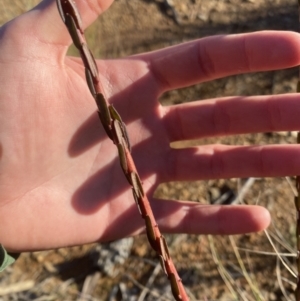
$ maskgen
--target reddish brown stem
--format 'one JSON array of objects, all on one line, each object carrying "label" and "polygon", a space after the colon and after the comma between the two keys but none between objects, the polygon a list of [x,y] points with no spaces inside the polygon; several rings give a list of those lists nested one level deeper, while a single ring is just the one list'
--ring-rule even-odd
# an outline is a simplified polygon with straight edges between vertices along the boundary
[{"label": "reddish brown stem", "polygon": [[157,253],[159,257],[163,270],[169,279],[174,298],[179,301],[188,301],[189,299],[169,253],[165,238],[161,233],[154,217],[148,198],[144,191],[143,186],[131,155],[131,148],[126,128],[119,114],[113,106],[109,104],[103,93],[99,79],[98,69],[93,55],[87,45],[82,26],[81,18],[75,4],[72,0],[56,0],[58,9],[62,19],[68,30],[75,46],[78,49],[85,67],[85,73],[88,86],[92,95],[95,99],[98,109],[99,118],[109,138],[111,139],[118,149],[119,158],[121,167],[128,181],[132,188],[133,196],[140,213],[145,222],[147,236],[150,244]]}]

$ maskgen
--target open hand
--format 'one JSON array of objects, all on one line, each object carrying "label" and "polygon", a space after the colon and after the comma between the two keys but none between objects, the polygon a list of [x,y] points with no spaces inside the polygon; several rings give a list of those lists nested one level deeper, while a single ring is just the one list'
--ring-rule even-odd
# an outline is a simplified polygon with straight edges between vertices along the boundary
[{"label": "open hand", "polygon": [[[0,30],[0,222],[0,242],[10,251],[38,250],[101,241],[112,240],[144,232],[144,223],[134,203],[130,189],[121,170],[115,145],[106,137],[97,115],[95,102],[87,88],[81,58],[66,57],[66,52],[71,42],[69,35],[58,13],[54,0],[45,0],[34,9],[4,25]],[[173,106],[163,107],[157,102],[160,95],[166,91],[234,74],[249,72],[287,68],[300,64],[299,34],[290,32],[259,32],[255,33],[205,38],[158,51],[117,60],[101,60],[97,61],[105,94],[120,113],[128,128],[135,161],[161,230],[165,232],[201,234],[232,234],[263,230],[271,220],[268,211],[259,206],[211,206],[185,201],[156,200],[151,196],[160,182],[238,177],[267,177],[299,174],[300,164],[299,156],[300,147],[296,145],[260,146],[204,146],[178,150],[170,148],[170,142],[203,137],[283,130],[298,130],[300,126],[300,113],[299,98],[297,94],[216,99]],[[76,1],[86,27],[111,4],[112,0]]]}]

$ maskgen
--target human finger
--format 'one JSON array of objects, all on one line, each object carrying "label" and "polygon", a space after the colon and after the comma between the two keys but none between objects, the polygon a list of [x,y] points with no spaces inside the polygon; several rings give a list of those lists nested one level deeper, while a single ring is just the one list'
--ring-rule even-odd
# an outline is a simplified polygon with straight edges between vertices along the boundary
[{"label": "human finger", "polygon": [[230,97],[223,99],[217,99],[207,100],[166,107],[161,108],[164,121],[170,141],[186,140],[206,137],[230,135],[260,132],[289,131],[298,130],[300,127],[300,121],[299,117],[300,113],[299,98],[299,94],[265,96],[243,97]]},{"label": "human finger", "polygon": [[142,58],[148,62],[150,71],[160,87],[161,92],[169,90],[192,85],[197,83],[231,75],[250,72],[282,69],[298,65],[300,61],[300,49],[299,34],[294,32],[278,31],[265,31],[260,32],[232,35],[213,36],[186,43],[143,55]]},{"label": "human finger", "polygon": [[226,206],[218,205],[204,205],[199,203],[178,201],[157,200],[151,204],[161,230],[168,233],[208,234],[222,235],[239,234],[261,231],[268,227],[270,220],[270,213],[264,208],[259,206],[239,205]]},{"label": "human finger", "polygon": [[161,176],[161,181],[189,181],[205,179],[212,179],[242,177],[271,177],[290,176],[299,174],[300,164],[300,156],[299,158],[300,149],[300,145],[267,145],[245,146],[206,145],[205,146],[183,149],[172,149],[168,154],[165,161],[164,172]]},{"label": "human finger", "polygon": [[[152,198],[150,201],[155,218],[161,231],[165,233],[209,234],[222,235],[239,234],[262,231],[269,226],[271,218],[268,210],[260,206],[244,205],[209,205],[188,201],[178,201]],[[136,206],[132,206],[129,211],[119,216],[118,223],[112,223],[111,226],[101,238],[102,241],[105,241],[131,235],[136,235],[145,232],[145,227],[143,221],[139,216],[132,218],[137,212]],[[128,218],[132,221],[128,224]],[[121,223],[125,226],[120,227]]]}]

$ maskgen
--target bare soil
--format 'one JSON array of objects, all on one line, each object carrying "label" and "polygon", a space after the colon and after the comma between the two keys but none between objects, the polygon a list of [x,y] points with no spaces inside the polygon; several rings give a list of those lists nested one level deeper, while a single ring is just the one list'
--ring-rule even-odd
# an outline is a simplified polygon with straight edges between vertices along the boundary
[{"label": "bare soil", "polygon": [[[169,285],[161,270],[157,267],[158,261],[154,253],[150,248],[145,237],[141,236],[112,245],[91,245],[34,253],[24,253],[13,266],[0,275],[0,300],[172,300]],[[298,31],[298,9],[296,1],[274,0],[174,0],[174,5],[177,15],[177,20],[171,11],[165,11],[163,1],[139,0],[116,0],[112,6],[87,32],[90,45],[97,57],[107,58],[118,57],[157,49],[210,35],[237,33],[269,29]],[[183,281],[187,288],[192,300],[292,300],[295,278],[290,274],[279,260],[264,233],[258,233],[230,238],[184,235],[168,235],[167,239],[171,247],[171,252]],[[221,96],[289,93],[295,91],[298,73],[297,68],[280,71],[240,75],[200,84],[189,88],[171,91],[162,96],[161,102],[166,105]],[[241,201],[247,204],[260,204],[269,209],[272,215],[273,223],[268,231],[278,251],[284,253],[283,259],[295,272],[295,214],[292,189],[287,179],[281,178],[256,179]],[[220,200],[221,196],[227,193],[227,203],[243,186],[248,179],[220,180],[162,184],[156,191],[157,197],[190,200],[204,203]],[[295,143],[294,133],[259,133],[252,135],[244,135],[187,142],[180,146],[210,143],[221,143],[235,145],[286,143]],[[27,10],[35,1],[2,0],[0,15],[0,24]],[[253,251],[270,252],[262,254]]]}]

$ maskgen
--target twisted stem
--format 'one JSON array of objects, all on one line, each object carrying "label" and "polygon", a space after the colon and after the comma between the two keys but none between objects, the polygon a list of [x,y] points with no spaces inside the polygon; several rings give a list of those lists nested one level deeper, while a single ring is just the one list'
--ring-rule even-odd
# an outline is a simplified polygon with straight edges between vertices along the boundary
[{"label": "twisted stem", "polygon": [[98,69],[93,55],[88,47],[84,34],[80,15],[75,3],[71,0],[56,0],[59,13],[69,32],[75,46],[79,52],[85,67],[85,74],[88,87],[97,104],[99,118],[107,135],[117,147],[119,156],[120,164],[125,176],[132,188],[133,197],[140,213],[145,222],[147,236],[150,244],[158,255],[163,270],[167,276],[170,282],[172,293],[176,301],[188,301],[189,299],[169,253],[165,238],[160,231],[152,211],[148,198],[144,191],[142,182],[137,171],[134,161],[131,155],[131,147],[126,127],[119,114],[115,108],[108,101],[104,96],[99,77]]}]

